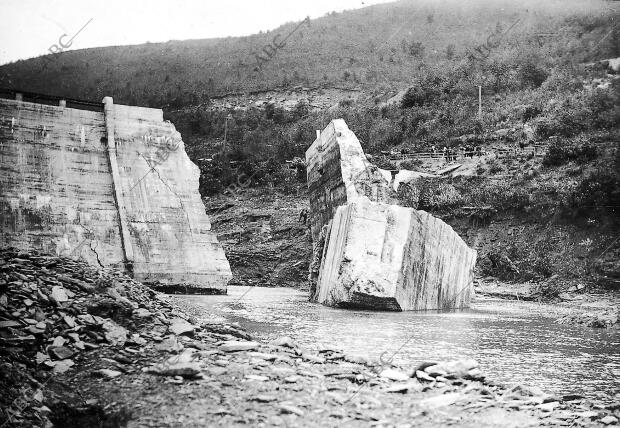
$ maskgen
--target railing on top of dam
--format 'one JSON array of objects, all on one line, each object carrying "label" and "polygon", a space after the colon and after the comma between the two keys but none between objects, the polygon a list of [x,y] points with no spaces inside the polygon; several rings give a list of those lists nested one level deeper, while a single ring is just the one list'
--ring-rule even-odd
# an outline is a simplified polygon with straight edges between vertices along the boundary
[{"label": "railing on top of dam", "polygon": [[0,88],[0,98],[29,102],[46,105],[58,106],[84,110],[103,112],[104,108],[103,102],[97,102],[70,98],[59,96],[24,91],[16,89]]}]

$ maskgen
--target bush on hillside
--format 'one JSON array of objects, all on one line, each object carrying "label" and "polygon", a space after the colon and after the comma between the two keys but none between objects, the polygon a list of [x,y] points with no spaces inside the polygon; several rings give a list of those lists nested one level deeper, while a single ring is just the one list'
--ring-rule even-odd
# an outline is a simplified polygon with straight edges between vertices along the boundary
[{"label": "bush on hillside", "polygon": [[544,166],[560,166],[572,161],[583,164],[593,160],[598,156],[598,151],[596,147],[587,142],[575,143],[569,141],[557,139],[553,143],[549,145],[547,152],[542,161]]},{"label": "bush on hillside", "polygon": [[571,195],[569,209],[578,215],[594,216],[598,214],[608,214],[619,223],[620,201],[620,163],[618,160],[619,156],[616,153],[616,162],[609,165],[601,165],[595,170],[587,174],[578,184]]},{"label": "bush on hillside", "polygon": [[547,78],[550,75],[532,59],[529,59],[519,65],[517,72],[520,80],[523,87],[532,87],[536,88],[540,87]]}]

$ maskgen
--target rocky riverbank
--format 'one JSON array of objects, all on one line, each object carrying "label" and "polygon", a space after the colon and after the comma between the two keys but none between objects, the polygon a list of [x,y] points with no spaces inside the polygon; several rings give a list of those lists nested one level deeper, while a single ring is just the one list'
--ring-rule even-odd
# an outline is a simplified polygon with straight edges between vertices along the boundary
[{"label": "rocky riverbank", "polygon": [[519,301],[533,301],[544,302],[548,305],[548,309],[556,318],[557,322],[562,324],[577,325],[594,328],[620,328],[620,296],[617,292],[600,289],[593,289],[586,287],[581,281],[571,285],[567,280],[562,282],[563,291],[552,297],[545,296],[541,291],[551,288],[550,284],[530,282],[511,284],[487,279],[476,281],[475,292],[480,297],[488,297]]},{"label": "rocky riverbank", "polygon": [[166,297],[114,270],[99,270],[77,261],[4,249],[0,254],[0,384],[2,388],[0,426],[118,427],[215,426],[476,426],[600,426],[618,424],[620,403],[603,405],[572,395],[557,397],[526,386],[507,387],[486,379],[475,361],[430,362],[413,367],[391,365],[391,355],[383,354],[380,361],[371,361],[360,355],[347,355],[336,349],[303,350],[286,336],[269,343],[254,341],[247,333],[232,325],[201,323],[167,301]]}]

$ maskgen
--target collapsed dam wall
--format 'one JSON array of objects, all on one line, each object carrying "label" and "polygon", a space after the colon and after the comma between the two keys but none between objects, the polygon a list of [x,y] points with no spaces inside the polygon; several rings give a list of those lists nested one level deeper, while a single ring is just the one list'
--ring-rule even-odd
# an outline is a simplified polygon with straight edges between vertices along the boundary
[{"label": "collapsed dam wall", "polygon": [[358,140],[342,119],[333,120],[306,151],[307,172],[311,212],[310,217],[313,241],[313,258],[309,271],[310,299],[329,306],[390,310],[417,310],[463,308],[468,306],[473,292],[473,272],[477,255],[449,225],[425,212],[395,205],[392,185],[397,174],[380,169],[368,162]]},{"label": "collapsed dam wall", "polygon": [[23,101],[19,98],[0,101],[0,245],[39,250],[58,255],[82,259],[96,265],[122,267],[138,280],[190,291],[223,293],[232,275],[223,250],[213,232],[198,191],[199,168],[188,159],[181,137],[172,124],[163,120],[163,112],[157,109],[116,105],[107,97],[99,108],[90,110],[66,107],[64,102],[54,105]]}]

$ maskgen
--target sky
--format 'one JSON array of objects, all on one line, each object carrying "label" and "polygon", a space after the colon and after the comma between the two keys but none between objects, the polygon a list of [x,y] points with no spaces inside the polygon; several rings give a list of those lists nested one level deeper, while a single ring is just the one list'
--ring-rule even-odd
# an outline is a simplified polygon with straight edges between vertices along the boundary
[{"label": "sky", "polygon": [[105,46],[139,44],[149,42],[249,35],[273,29],[286,22],[302,20],[306,17],[317,18],[329,12],[360,8],[379,3],[386,3],[392,0],[182,0],[0,0],[1,13],[0,40],[0,64],[42,55],[61,49],[71,50]]}]

